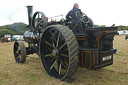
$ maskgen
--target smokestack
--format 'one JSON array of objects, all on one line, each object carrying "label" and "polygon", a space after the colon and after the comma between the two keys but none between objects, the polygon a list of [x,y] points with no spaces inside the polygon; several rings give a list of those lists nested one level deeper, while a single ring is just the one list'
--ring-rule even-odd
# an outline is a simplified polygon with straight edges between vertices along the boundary
[{"label": "smokestack", "polygon": [[32,28],[32,23],[31,25],[33,13],[33,6],[27,6],[28,15],[29,27],[31,30]]}]

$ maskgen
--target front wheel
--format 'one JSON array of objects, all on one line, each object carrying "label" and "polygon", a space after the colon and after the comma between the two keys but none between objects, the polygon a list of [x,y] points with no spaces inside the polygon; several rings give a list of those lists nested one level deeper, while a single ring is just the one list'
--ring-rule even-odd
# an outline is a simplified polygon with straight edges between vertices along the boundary
[{"label": "front wheel", "polygon": [[78,62],[79,46],[75,36],[73,33],[68,27],[60,25],[54,25],[47,27],[43,34],[41,38],[40,47],[40,54],[43,66],[44,66],[44,68],[49,75],[58,79],[63,80],[66,78],[71,77],[76,71],[78,67]]},{"label": "front wheel", "polygon": [[21,41],[16,41],[14,44],[14,48],[13,46],[15,60],[17,63],[24,63],[26,60],[26,49],[24,43]]}]

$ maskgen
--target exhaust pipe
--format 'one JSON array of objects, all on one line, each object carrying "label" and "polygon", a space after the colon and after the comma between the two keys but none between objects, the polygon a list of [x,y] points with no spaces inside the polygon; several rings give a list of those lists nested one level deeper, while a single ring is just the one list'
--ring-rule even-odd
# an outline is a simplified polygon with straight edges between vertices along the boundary
[{"label": "exhaust pipe", "polygon": [[33,6],[27,6],[28,16],[29,25],[29,29],[32,29],[32,22],[33,10]]}]

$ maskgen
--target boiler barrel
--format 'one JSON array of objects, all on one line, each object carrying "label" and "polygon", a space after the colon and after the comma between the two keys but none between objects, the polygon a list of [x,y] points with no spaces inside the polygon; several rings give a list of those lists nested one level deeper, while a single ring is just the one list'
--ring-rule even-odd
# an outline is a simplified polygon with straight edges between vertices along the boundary
[{"label": "boiler barrel", "polygon": [[34,34],[32,34],[34,33],[30,31],[26,31],[24,34],[24,41],[28,43],[38,43],[38,36]]}]

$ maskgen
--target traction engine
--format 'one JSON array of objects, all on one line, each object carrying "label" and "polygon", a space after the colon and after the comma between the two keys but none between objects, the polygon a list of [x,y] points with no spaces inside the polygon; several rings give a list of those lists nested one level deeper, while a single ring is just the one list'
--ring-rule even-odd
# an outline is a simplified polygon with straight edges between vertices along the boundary
[{"label": "traction engine", "polygon": [[92,20],[85,14],[76,12],[76,15],[84,29],[82,29],[82,32],[74,33],[73,29],[70,28],[70,21],[69,21],[62,19],[58,21],[53,21],[49,22],[43,12],[38,11],[33,14],[32,6],[27,6],[28,13],[29,27],[28,25],[29,30],[24,33],[24,40],[28,45],[26,48],[23,42],[23,41],[16,41],[14,44],[14,56],[17,63],[24,63],[26,60],[27,55],[36,53],[40,58],[42,62],[42,64],[46,72],[52,77],[62,80],[69,78],[77,71],[78,67],[78,66],[82,66],[84,68],[88,70],[97,69],[113,64],[113,55],[117,50],[113,48],[113,39],[114,37],[117,33],[117,27],[95,27]]}]

